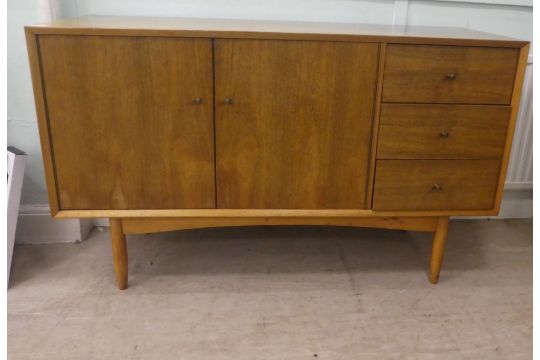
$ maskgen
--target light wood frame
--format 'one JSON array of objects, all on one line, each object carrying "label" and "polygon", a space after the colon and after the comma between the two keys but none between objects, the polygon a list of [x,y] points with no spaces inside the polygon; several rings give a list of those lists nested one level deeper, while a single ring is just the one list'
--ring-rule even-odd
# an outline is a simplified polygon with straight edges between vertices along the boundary
[{"label": "light wood frame", "polygon": [[118,288],[122,290],[128,287],[128,263],[126,239],[126,234],[144,234],[186,229],[235,226],[278,225],[324,225],[362,227],[429,232],[434,233],[430,266],[428,278],[435,285],[438,281],[443,259],[448,227],[449,218],[444,216],[437,217],[303,217],[280,216],[282,217],[175,217],[165,218],[161,217],[151,218],[111,218],[110,223],[114,265]]},{"label": "light wood frame", "polygon": [[[172,30],[168,31],[153,29],[91,29],[63,27],[37,27],[25,27],[42,151],[51,215],[56,218],[136,217],[233,216],[271,216],[285,214],[297,216],[341,216],[364,217],[423,216],[494,216],[498,214],[504,189],[504,185],[519,106],[529,50],[529,43],[524,41],[510,40],[487,40],[411,37],[363,35],[351,35],[303,34],[268,32],[253,33],[249,32],[235,32]],[[233,38],[256,38],[257,33],[261,39],[320,40],[377,42],[380,44],[380,54],[374,116],[366,201],[368,209],[352,210],[332,209],[328,210],[278,209],[267,210],[251,209],[240,210],[234,209],[166,209],[118,210],[97,209],[93,210],[62,210],[60,206],[55,171],[54,156],[51,143],[46,100],[42,82],[42,75],[38,36],[44,34],[73,34],[145,36],[153,36]],[[498,184],[493,208],[478,210],[424,211],[372,211],[371,208],[376,160],[377,133],[378,134],[386,43],[468,45],[494,47],[511,47],[520,49],[511,103],[511,111],[504,151],[502,158]]]},{"label": "light wood frame", "polygon": [[[100,26],[77,27],[78,21],[25,28],[41,143],[51,213],[54,218],[86,218],[107,217],[111,219],[111,233],[115,267],[119,289],[127,288],[127,251],[125,235],[132,234],[204,227],[268,225],[329,225],[367,227],[435,232],[429,278],[433,284],[438,281],[447,233],[449,216],[494,216],[499,212],[519,105],[529,49],[529,42],[503,38],[494,38],[478,32],[478,38],[467,38],[462,34],[454,37],[452,31],[446,36],[431,37],[420,33],[427,30],[418,30],[419,35],[410,35],[405,31],[396,35],[393,29],[382,27],[336,25],[329,27],[324,26],[318,32],[315,25],[285,23],[288,30],[283,32],[283,22],[268,22],[260,31],[256,23],[239,21],[239,28],[254,28],[250,30],[234,31],[227,28],[234,27],[234,21],[225,26],[207,30],[195,30],[178,26],[166,29],[146,19],[135,20],[124,27],[114,25],[122,20],[111,18],[102,21]],[[44,92],[38,36],[47,34],[80,35],[103,35],[265,39],[376,42],[380,47],[380,52],[366,200],[367,209],[350,210],[338,209],[310,210],[298,209],[179,209],[109,210],[105,209],[85,210],[64,210],[60,208],[46,101]],[[492,208],[479,210],[425,211],[371,211],[377,143],[386,45],[395,43],[464,46],[506,47],[520,50],[511,102],[511,111],[506,140],[494,202]],[[334,28],[338,30],[334,32],[327,31]],[[309,31],[302,31],[307,27]]]}]

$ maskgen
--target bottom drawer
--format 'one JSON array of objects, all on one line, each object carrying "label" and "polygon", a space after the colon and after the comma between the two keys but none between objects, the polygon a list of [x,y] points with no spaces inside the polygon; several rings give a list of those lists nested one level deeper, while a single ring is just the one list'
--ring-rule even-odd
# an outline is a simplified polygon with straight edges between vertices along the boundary
[{"label": "bottom drawer", "polygon": [[500,160],[377,160],[376,169],[373,202],[373,210],[481,210],[493,208],[500,166]]}]

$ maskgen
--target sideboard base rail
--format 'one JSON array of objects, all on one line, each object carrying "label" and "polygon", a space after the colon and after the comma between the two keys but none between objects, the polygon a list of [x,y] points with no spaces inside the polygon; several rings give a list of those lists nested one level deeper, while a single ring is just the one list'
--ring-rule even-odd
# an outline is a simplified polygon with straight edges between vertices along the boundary
[{"label": "sideboard base rail", "polygon": [[429,279],[431,283],[436,284],[439,278],[448,230],[449,216],[436,217],[345,217],[341,218],[337,217],[326,218],[316,217],[213,217],[187,218],[110,218],[110,231],[111,235],[113,259],[118,288],[122,290],[127,288],[128,282],[128,259],[126,239],[126,234],[143,234],[187,229],[217,227],[239,226],[276,225],[323,225],[363,227],[428,232],[434,232],[429,273]]}]

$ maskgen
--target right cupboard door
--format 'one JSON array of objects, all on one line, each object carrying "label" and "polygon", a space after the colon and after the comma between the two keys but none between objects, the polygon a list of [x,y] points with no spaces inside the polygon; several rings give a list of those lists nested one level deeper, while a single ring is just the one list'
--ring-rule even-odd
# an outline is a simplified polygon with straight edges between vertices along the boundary
[{"label": "right cupboard door", "polygon": [[214,41],[215,71],[216,154],[217,208],[317,209],[361,209],[366,207],[365,201],[378,60],[378,44],[339,42],[219,39]]}]

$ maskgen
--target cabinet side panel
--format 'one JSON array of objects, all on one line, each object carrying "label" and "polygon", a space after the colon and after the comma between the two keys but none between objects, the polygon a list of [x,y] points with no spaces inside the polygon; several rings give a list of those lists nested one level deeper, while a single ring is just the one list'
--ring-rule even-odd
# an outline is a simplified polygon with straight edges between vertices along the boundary
[{"label": "cabinet side panel", "polygon": [[514,82],[511,104],[510,118],[502,161],[499,177],[494,208],[498,214],[500,208],[500,204],[502,199],[510,155],[518,113],[520,104],[523,85],[530,45],[528,43],[526,46],[522,47],[519,53],[519,57]]},{"label": "cabinet side panel", "polygon": [[379,134],[381,111],[382,87],[383,85],[384,75],[385,58],[387,44],[382,42],[379,47],[379,56],[376,89],[376,95],[373,108],[374,108],[373,120],[369,160],[369,169],[366,194],[366,208],[372,209],[373,192],[376,163],[377,151],[379,138]]},{"label": "cabinet side panel", "polygon": [[54,163],[54,159],[50,139],[50,131],[47,116],[47,109],[43,86],[39,46],[38,41],[38,36],[29,29],[25,29],[26,40],[33,87],[36,111],[40,137],[40,141],[45,173],[50,211],[53,217],[59,212],[59,204]]}]

